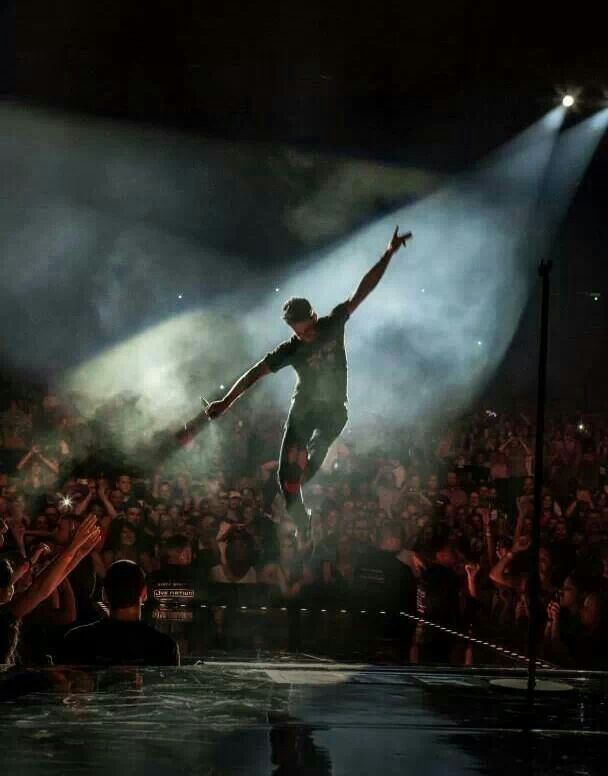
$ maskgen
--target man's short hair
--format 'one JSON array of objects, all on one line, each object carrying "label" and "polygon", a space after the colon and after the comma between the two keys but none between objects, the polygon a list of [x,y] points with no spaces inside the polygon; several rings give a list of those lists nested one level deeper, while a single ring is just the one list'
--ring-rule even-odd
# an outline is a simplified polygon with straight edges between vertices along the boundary
[{"label": "man's short hair", "polygon": [[106,573],[104,584],[104,588],[110,609],[124,609],[140,604],[141,596],[145,586],[145,575],[142,569],[134,562],[127,560],[120,560],[111,564]]},{"label": "man's short hair", "polygon": [[394,539],[402,540],[403,532],[402,527],[397,521],[387,521],[380,526],[377,530],[378,543],[381,543],[387,540]]},{"label": "man's short hair", "polygon": [[292,297],[283,304],[283,318],[287,324],[291,324],[305,321],[310,319],[314,313],[311,304],[307,299],[303,298]]},{"label": "man's short hair", "polygon": [[181,551],[190,546],[190,542],[187,536],[180,534],[175,534],[167,539],[165,543],[165,551]]}]

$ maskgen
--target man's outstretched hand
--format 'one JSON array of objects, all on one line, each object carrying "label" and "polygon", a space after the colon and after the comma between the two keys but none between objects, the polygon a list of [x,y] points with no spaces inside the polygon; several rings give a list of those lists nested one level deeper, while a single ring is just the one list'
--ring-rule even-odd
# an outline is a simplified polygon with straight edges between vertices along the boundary
[{"label": "man's outstretched hand", "polygon": [[403,234],[399,235],[399,228],[397,225],[388,246],[388,250],[392,253],[397,252],[400,248],[406,244],[407,240],[412,238],[412,232],[407,232]]}]

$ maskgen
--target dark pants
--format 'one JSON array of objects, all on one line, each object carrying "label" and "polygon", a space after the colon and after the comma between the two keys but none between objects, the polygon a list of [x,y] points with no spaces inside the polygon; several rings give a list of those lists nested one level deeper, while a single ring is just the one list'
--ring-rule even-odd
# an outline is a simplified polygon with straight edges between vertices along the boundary
[{"label": "dark pants", "polygon": [[301,486],[313,477],[321,466],[332,443],[337,438],[347,422],[347,411],[345,405],[326,404],[321,402],[302,404],[296,400],[292,404],[285,426],[281,449],[278,473],[279,486],[285,499],[288,513],[295,523],[299,532],[304,532],[308,524],[308,518],[302,498]]}]

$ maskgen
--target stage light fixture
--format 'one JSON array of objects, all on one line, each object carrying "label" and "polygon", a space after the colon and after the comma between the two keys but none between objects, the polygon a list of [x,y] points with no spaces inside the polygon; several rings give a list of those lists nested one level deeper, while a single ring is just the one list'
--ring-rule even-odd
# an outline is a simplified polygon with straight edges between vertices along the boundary
[{"label": "stage light fixture", "polygon": [[575,102],[575,98],[572,94],[567,94],[563,96],[562,100],[562,104],[565,108],[569,108],[574,106]]}]

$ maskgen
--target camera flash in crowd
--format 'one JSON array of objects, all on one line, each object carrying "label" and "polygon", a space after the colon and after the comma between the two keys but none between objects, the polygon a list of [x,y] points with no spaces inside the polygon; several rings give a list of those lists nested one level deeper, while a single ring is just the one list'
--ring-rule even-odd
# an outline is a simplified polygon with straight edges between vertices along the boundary
[{"label": "camera flash in crowd", "polygon": [[72,507],[73,503],[72,499],[68,496],[62,498],[60,503],[63,508],[68,509]]}]

